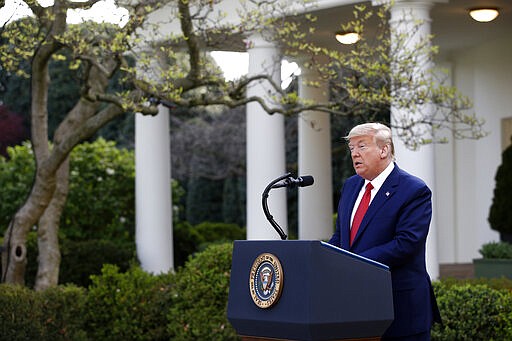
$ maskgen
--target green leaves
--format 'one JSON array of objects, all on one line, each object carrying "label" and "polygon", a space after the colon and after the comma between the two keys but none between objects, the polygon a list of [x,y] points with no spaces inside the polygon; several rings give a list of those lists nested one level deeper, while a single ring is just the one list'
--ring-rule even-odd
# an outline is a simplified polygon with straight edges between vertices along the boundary
[{"label": "green leaves", "polygon": [[435,324],[432,331],[432,340],[436,341],[467,340],[509,340],[512,336],[512,296],[509,291],[492,289],[486,285],[475,285],[465,284],[449,286],[445,285],[441,282],[436,282],[434,287],[439,307],[443,321],[443,325]]},{"label": "green leaves", "polygon": [[168,315],[168,328],[172,340],[212,340],[225,341],[238,339],[236,333],[227,319],[227,306],[230,274],[232,247],[231,243],[211,246],[188,261],[184,268],[177,271],[175,284],[172,289],[173,293],[173,303]]},{"label": "green leaves", "polygon": [[512,189],[512,145],[510,145],[502,152],[502,162],[496,171],[495,180],[496,182],[493,195],[493,200],[489,212],[488,220],[492,229],[501,233],[512,233],[512,197],[510,193]]},{"label": "green leaves", "polygon": [[490,243],[483,244],[479,251],[483,258],[496,259],[512,259],[512,244],[505,242],[488,242]]},{"label": "green leaves", "polygon": [[[70,189],[61,222],[62,232],[70,238],[79,239],[98,238],[130,240],[133,238],[135,219],[135,168],[133,151],[116,148],[114,142],[99,139],[94,142],[81,144],[71,153],[70,170]],[[24,145],[8,148],[9,160],[0,156],[0,181],[2,188],[0,195],[0,226],[2,230],[6,228],[17,209],[23,202],[29,193],[32,184],[34,173],[34,160],[30,144],[26,143]]]}]

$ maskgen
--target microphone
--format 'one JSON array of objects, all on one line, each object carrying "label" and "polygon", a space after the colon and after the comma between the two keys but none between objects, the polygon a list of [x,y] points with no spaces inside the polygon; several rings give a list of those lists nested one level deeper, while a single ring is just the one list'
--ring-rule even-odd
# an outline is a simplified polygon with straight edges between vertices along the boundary
[{"label": "microphone", "polygon": [[305,176],[300,176],[296,178],[290,177],[288,177],[274,184],[271,188],[292,187],[306,187],[311,185],[314,183],[314,179],[311,175],[307,175]]},{"label": "microphone", "polygon": [[262,205],[265,216],[280,236],[282,240],[286,240],[287,236],[282,229],[274,219],[270,213],[268,209],[267,199],[269,195],[269,191],[274,188],[289,187],[303,187],[312,185],[314,181],[313,177],[308,175],[308,176],[297,177],[296,179],[291,176],[291,173],[287,173],[274,180],[269,184],[267,186],[263,192],[262,197]]}]

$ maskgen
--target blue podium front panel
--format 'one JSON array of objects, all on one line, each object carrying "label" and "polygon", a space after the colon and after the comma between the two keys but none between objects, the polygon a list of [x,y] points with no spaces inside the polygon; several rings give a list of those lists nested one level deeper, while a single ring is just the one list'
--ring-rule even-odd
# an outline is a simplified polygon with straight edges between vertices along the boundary
[{"label": "blue podium front panel", "polygon": [[[376,337],[382,335],[393,320],[393,308],[390,270],[386,266],[319,241],[279,241],[236,241],[234,245],[228,308],[228,318],[238,334],[242,335],[297,340],[329,340],[349,338]],[[268,284],[268,273],[272,272],[272,262],[276,263],[276,258],[279,265],[273,278],[279,286],[279,296],[263,290]],[[263,265],[259,260],[261,255],[269,255],[267,263],[262,257]],[[269,293],[269,301],[265,302],[267,292]],[[254,289],[258,286],[263,289],[259,291]]]}]

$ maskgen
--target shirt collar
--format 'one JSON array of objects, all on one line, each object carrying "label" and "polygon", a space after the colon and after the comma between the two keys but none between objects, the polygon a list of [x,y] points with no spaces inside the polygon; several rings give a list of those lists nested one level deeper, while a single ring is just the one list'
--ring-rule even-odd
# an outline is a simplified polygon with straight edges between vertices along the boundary
[{"label": "shirt collar", "polygon": [[372,183],[373,187],[374,187],[372,191],[373,193],[377,193],[378,191],[395,167],[394,162],[390,162],[390,164],[375,178],[371,181],[365,180],[365,182],[363,188],[366,188],[366,185],[370,182]]}]

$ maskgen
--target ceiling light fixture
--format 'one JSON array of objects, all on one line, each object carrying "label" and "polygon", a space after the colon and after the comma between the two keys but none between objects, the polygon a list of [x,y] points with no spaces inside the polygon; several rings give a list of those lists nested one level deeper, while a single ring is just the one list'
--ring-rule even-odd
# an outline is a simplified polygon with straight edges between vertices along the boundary
[{"label": "ceiling light fixture", "polygon": [[355,32],[337,32],[335,38],[336,36],[336,40],[342,44],[349,45],[357,43],[360,39],[361,38],[359,34]]},{"label": "ceiling light fixture", "polygon": [[471,8],[469,11],[470,16],[475,20],[479,22],[489,22],[495,19],[499,14],[499,9],[497,8]]}]

